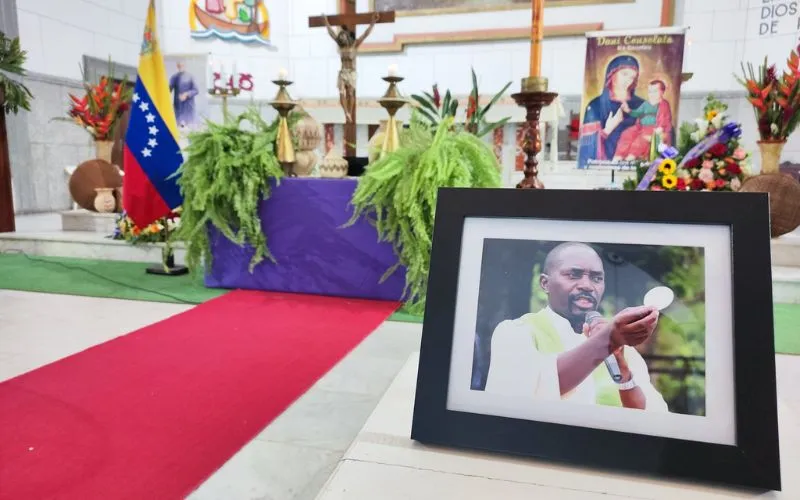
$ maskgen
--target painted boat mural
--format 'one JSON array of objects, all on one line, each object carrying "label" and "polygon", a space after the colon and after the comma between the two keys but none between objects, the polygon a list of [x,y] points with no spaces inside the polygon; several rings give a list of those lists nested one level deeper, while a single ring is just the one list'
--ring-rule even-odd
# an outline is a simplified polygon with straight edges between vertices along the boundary
[{"label": "painted boat mural", "polygon": [[199,39],[217,38],[228,41],[232,40],[247,43],[259,43],[271,47],[269,14],[263,0],[190,0],[189,16],[190,20],[191,37]]}]

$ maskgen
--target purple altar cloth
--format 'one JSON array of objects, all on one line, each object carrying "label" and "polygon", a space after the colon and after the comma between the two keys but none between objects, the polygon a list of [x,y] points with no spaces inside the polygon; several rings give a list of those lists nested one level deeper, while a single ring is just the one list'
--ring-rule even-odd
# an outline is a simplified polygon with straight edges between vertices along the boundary
[{"label": "purple altar cloth", "polygon": [[253,248],[237,246],[212,228],[210,237],[213,257],[212,267],[205,277],[205,285],[212,288],[252,289],[371,299],[400,300],[405,283],[405,268],[397,269],[384,283],[379,283],[380,278],[397,260],[390,243],[379,243],[376,229],[364,219],[358,220],[352,227],[340,228],[350,219],[353,209],[349,204],[356,186],[356,179],[285,178],[273,191],[269,199],[260,203],[259,212],[267,244],[278,264],[265,260],[250,273],[248,268]]}]

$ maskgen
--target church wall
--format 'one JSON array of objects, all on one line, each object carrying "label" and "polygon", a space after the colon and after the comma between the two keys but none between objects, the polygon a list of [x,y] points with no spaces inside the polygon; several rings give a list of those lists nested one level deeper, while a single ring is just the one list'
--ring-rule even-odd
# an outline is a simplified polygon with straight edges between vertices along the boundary
[{"label": "church wall", "polygon": [[29,71],[64,78],[79,80],[81,76],[79,65],[84,54],[106,60],[110,56],[116,62],[136,66],[143,33],[144,21],[149,0],[16,0],[20,39],[29,57],[27,67]]}]

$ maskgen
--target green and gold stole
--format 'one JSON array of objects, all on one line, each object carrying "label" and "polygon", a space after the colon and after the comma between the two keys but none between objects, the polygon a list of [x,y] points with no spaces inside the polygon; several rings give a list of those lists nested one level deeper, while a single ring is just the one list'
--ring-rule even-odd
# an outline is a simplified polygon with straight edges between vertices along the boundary
[{"label": "green and gold stole", "polygon": [[[547,310],[543,309],[537,313],[529,313],[520,318],[525,324],[529,326],[536,349],[540,352],[548,354],[559,354],[565,351],[564,346]],[[601,405],[622,407],[622,405],[617,387],[609,375],[605,366],[602,362],[592,373],[592,377],[595,383],[596,397],[596,403]]]}]

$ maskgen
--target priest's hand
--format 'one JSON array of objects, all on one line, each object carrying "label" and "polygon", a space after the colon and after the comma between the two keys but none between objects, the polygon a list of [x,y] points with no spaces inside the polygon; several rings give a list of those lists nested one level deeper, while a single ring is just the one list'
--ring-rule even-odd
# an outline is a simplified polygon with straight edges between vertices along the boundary
[{"label": "priest's hand", "polygon": [[625,309],[616,315],[611,321],[611,328],[609,352],[615,352],[625,345],[636,346],[646,341],[653,333],[657,325],[659,314],[658,309],[650,306],[640,306]]}]

